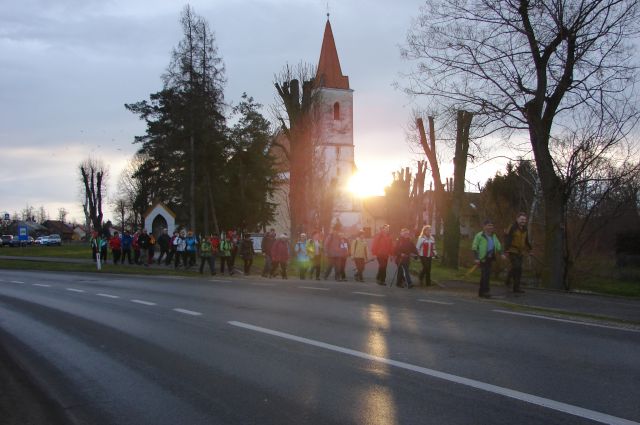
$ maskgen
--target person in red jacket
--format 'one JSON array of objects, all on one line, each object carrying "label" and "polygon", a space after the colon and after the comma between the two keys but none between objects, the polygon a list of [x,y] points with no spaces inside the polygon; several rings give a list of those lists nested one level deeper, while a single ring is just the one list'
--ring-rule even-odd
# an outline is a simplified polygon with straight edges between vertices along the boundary
[{"label": "person in red jacket", "polygon": [[270,277],[275,277],[277,271],[278,265],[280,266],[283,279],[287,279],[287,266],[290,256],[288,238],[287,234],[282,234],[273,244],[271,248],[272,267]]},{"label": "person in red jacket", "polygon": [[378,272],[376,278],[376,282],[380,285],[385,285],[388,260],[389,256],[393,253],[393,241],[389,233],[389,225],[385,224],[375,236],[372,243],[372,253],[377,259],[379,267],[378,268]]},{"label": "person in red jacket", "polygon": [[113,236],[109,239],[109,246],[112,252],[112,256],[114,264],[117,264],[120,259],[121,253],[121,240],[118,232],[116,231],[115,231]]}]

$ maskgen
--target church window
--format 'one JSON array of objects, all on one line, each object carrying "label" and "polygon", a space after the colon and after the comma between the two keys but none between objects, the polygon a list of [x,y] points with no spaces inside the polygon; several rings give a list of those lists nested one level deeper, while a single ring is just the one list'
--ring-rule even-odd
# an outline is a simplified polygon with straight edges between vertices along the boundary
[{"label": "church window", "polygon": [[334,120],[340,120],[340,105],[337,101],[333,106],[333,112]]}]

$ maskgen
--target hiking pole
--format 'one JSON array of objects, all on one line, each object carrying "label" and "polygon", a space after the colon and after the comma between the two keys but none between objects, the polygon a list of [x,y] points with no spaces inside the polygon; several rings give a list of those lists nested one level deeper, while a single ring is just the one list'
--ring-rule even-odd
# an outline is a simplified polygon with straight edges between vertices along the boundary
[{"label": "hiking pole", "polygon": [[468,271],[465,275],[465,278],[469,277],[477,268],[478,266],[478,264],[474,264]]},{"label": "hiking pole", "polygon": [[396,269],[393,277],[388,286],[392,288],[395,281],[398,274],[398,271],[399,267],[396,267]]}]

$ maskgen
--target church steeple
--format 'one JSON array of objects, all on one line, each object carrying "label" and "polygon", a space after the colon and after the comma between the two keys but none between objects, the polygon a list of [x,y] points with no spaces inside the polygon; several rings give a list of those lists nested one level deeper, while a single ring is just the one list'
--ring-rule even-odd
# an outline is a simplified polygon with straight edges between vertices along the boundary
[{"label": "church steeple", "polygon": [[344,89],[349,89],[349,81],[348,76],[342,75],[339,59],[329,19],[327,18],[319,61],[315,80],[317,87]]}]

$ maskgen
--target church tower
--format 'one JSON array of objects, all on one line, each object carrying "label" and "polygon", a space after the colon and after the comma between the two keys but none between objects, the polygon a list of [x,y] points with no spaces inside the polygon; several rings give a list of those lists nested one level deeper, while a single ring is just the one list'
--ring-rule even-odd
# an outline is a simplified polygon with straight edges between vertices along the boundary
[{"label": "church tower", "polygon": [[316,77],[314,81],[316,98],[315,102],[315,135],[316,155],[322,158],[324,166],[324,182],[334,182],[335,192],[333,208],[334,223],[338,219],[345,228],[361,226],[361,209],[359,203],[347,189],[348,182],[356,170],[354,159],[353,120],[353,91],[349,85],[349,77],[343,76],[330,22],[327,17]]}]

